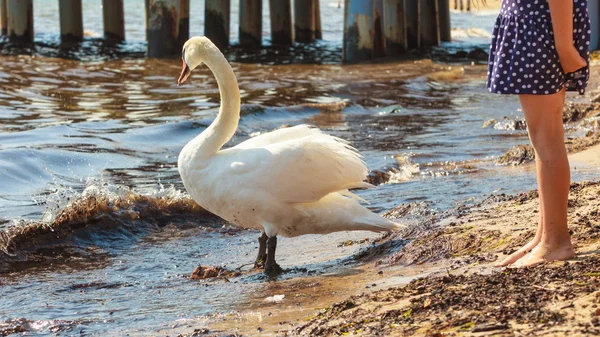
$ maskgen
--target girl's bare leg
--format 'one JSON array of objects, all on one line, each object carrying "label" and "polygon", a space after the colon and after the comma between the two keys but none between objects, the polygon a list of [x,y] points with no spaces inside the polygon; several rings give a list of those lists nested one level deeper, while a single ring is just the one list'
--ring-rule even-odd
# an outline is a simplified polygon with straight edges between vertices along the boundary
[{"label": "girl's bare leg", "polygon": [[[545,259],[567,259],[573,256],[573,249],[568,239],[568,248],[565,239],[561,239],[565,246],[563,253],[546,254],[549,250],[549,242],[548,235],[552,236],[555,231],[555,224],[560,228],[559,232],[564,236],[564,231],[567,227],[566,222],[566,207],[562,216],[562,210],[546,210],[544,200],[553,197],[557,194],[567,198],[568,192],[568,183],[570,179],[568,170],[569,164],[564,151],[562,117],[562,106],[564,102],[564,91],[556,97],[549,98],[548,102],[544,102],[547,96],[540,96],[524,95],[520,96],[530,130],[529,137],[536,151],[536,167],[540,198],[540,216],[536,236],[524,246],[500,262],[496,266],[506,266],[519,261],[517,265],[529,265],[541,262],[540,255],[547,255]],[[568,73],[585,66],[586,62],[575,48],[573,44],[573,2],[561,0],[548,0],[554,33],[555,46],[564,72]],[[534,126],[534,133],[531,132],[531,124],[537,122],[546,114],[545,109],[555,111],[560,117],[560,130],[561,136],[556,136],[555,140],[549,142],[547,138],[558,132],[558,126],[548,123]],[[565,180],[567,184],[567,192],[558,191],[560,186],[545,193],[544,191],[548,178],[555,170],[561,174],[561,183],[564,189]],[[551,148],[560,140],[560,153],[554,153],[548,154],[547,148]],[[548,219],[544,216],[548,213],[557,214],[565,220],[557,223],[555,219]],[[553,225],[546,229],[546,220],[550,221]],[[538,154],[538,147],[545,152]],[[527,255],[531,250],[535,250],[534,254]],[[542,247],[537,247],[540,242],[544,243]],[[538,101],[547,105],[538,105]]]},{"label": "girl's bare leg", "polygon": [[539,242],[530,252],[518,260],[514,265],[518,267],[530,266],[548,261],[565,260],[572,258],[574,254],[570,239],[567,223],[567,215],[568,197],[570,182],[570,171],[566,149],[564,145],[564,130],[562,120],[562,110],[565,99],[565,90],[553,95],[519,95],[520,99],[527,121],[530,139],[536,152],[536,167],[542,213],[542,230]]}]

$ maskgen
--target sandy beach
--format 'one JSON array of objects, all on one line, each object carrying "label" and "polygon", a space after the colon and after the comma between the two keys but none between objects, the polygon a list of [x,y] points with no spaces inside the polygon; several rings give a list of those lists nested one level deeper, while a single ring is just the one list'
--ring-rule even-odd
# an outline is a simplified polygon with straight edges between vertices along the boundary
[{"label": "sandy beach", "polygon": [[[419,237],[383,260],[381,264],[400,264],[411,265],[443,260],[448,264],[447,269],[413,281],[405,286],[355,296],[333,305],[292,331],[300,335],[321,336],[346,334],[400,336],[456,336],[487,335],[510,336],[520,335],[551,336],[588,336],[600,333],[600,290],[600,260],[598,253],[600,246],[600,225],[598,214],[600,207],[600,184],[596,182],[582,182],[571,185],[569,221],[577,257],[567,262],[557,262],[525,269],[501,269],[492,267],[492,262],[512,252],[534,236],[538,202],[536,191],[511,196],[499,195],[474,206],[465,208],[434,225],[442,227]],[[599,146],[586,152],[598,154]]]}]

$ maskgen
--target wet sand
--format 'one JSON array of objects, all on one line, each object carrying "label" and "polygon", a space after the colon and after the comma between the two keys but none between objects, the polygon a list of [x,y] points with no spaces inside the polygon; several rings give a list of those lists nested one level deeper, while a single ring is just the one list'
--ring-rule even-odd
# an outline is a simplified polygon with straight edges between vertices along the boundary
[{"label": "wet sand", "polygon": [[579,165],[586,165],[598,167],[600,168],[600,146],[596,146],[577,153],[571,156],[570,161],[572,166],[576,167]]},{"label": "wet sand", "polygon": [[[572,183],[569,201],[569,222],[577,257],[567,262],[557,262],[526,269],[502,269],[493,267],[493,262],[514,251],[533,237],[537,220],[538,199],[536,191],[513,195],[498,194],[474,205],[463,205],[449,212],[434,216],[430,222],[416,226],[427,230],[410,230],[387,237],[354,258],[363,265],[320,280],[304,278],[272,283],[273,294],[288,294],[281,302],[266,302],[260,307],[216,317],[207,317],[205,331],[207,335],[218,336],[231,334],[254,335],[259,332],[268,336],[295,335],[318,336],[359,335],[368,336],[480,336],[484,335],[509,336],[521,335],[566,336],[588,336],[600,333],[600,204],[600,182]],[[406,206],[389,212],[390,216],[406,213]],[[319,311],[307,311],[307,306],[322,307]],[[599,153],[600,145],[587,151]],[[426,276],[418,275],[425,270],[431,273]],[[413,239],[404,246],[406,237]],[[340,296],[340,291],[351,296]]]},{"label": "wet sand", "polygon": [[[411,265],[430,264],[443,259],[449,266],[446,270],[413,280],[408,285],[354,296],[334,304],[291,330],[293,334],[317,336],[355,334],[362,335],[410,336],[456,336],[487,335],[510,336],[518,335],[573,336],[597,335],[600,331],[600,290],[600,258],[598,254],[600,247],[600,183],[596,182],[572,183],[569,201],[569,222],[577,257],[567,262],[557,262],[526,269],[501,269],[492,267],[493,262],[514,251],[533,237],[537,220],[538,199],[536,191],[511,196],[505,195],[493,196],[478,204],[463,207],[454,214],[434,223],[434,229],[422,234],[398,251],[381,260],[381,265]],[[600,151],[597,146],[589,151]]]}]

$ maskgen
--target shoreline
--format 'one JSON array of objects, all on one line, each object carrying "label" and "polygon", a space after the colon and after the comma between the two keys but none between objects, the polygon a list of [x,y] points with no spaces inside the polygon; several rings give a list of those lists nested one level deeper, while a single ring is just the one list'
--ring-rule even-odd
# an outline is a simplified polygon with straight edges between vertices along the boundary
[{"label": "shoreline", "polygon": [[[600,258],[597,254],[600,248],[600,182],[584,182],[571,184],[569,221],[577,257],[566,262],[555,262],[531,268],[518,269],[494,268],[492,262],[515,250],[534,236],[538,205],[537,192],[533,191],[513,196],[500,195],[463,210],[439,223],[437,228],[417,238],[395,253],[386,258],[384,265],[411,265],[445,259],[451,265],[447,270],[416,279],[405,285],[371,293],[364,293],[336,303],[313,318],[289,331],[293,334],[319,336],[344,334],[400,336],[469,336],[476,333],[493,332],[503,336],[535,334],[544,336],[587,335],[600,333]],[[592,150],[598,154],[600,147],[596,146]]]},{"label": "shoreline", "polygon": [[[567,262],[556,262],[526,269],[504,269],[492,267],[495,261],[519,248],[534,236],[537,222],[538,197],[537,189],[514,195],[494,194],[475,204],[469,202],[440,214],[434,214],[407,230],[382,237],[359,253],[341,262],[342,268],[320,277],[302,276],[273,283],[270,287],[275,295],[280,293],[286,296],[282,302],[267,303],[227,314],[205,317],[202,329],[182,331],[179,336],[238,334],[249,335],[260,333],[267,336],[294,335],[324,336],[337,335],[434,336],[477,336],[491,334],[502,336],[536,333],[552,336],[600,334],[600,289],[600,231],[600,130],[594,126],[592,131],[580,138],[565,138],[572,170],[580,168],[598,168],[598,181],[572,183],[569,199],[569,224],[577,257]],[[593,104],[579,104],[587,112],[571,122],[587,121],[591,116],[596,124],[599,108]],[[399,206],[385,214],[392,218],[402,218],[419,206],[412,203]],[[514,165],[504,165],[506,170],[533,165],[531,160]]]},{"label": "shoreline", "polygon": [[[537,219],[538,198],[536,189],[515,195],[494,194],[475,204],[464,204],[440,214],[434,214],[404,231],[384,236],[354,255],[337,263],[338,267],[321,276],[302,275],[292,278],[266,283],[272,296],[285,294],[284,300],[271,302],[256,298],[250,301],[251,305],[238,311],[203,316],[193,333],[188,328],[164,330],[160,333],[182,336],[215,336],[232,335],[296,336],[382,335],[389,336],[478,336],[491,334],[501,336],[536,333],[546,336],[583,336],[600,333],[600,281],[600,191],[600,168],[597,182],[572,182],[569,200],[569,222],[577,257],[567,262],[556,262],[526,269],[505,269],[493,267],[494,262],[517,249],[534,236]],[[573,168],[594,165],[600,161],[600,145],[595,145],[569,156]],[[418,204],[400,205],[385,215],[393,218],[406,216]],[[515,166],[505,166],[509,171]]]},{"label": "shoreline", "polygon": [[[437,214],[404,231],[385,236],[352,257],[337,270],[322,276],[303,275],[296,278],[270,283],[269,288],[273,295],[286,294],[281,302],[265,302],[234,312],[203,317],[203,327],[195,332],[181,331],[180,336],[221,336],[225,335],[306,336],[372,335],[395,336],[477,336],[488,335],[509,336],[534,334],[548,336],[584,336],[600,333],[600,180],[592,182],[572,182],[569,200],[569,222],[577,257],[566,262],[555,262],[531,268],[519,269],[495,268],[494,262],[517,249],[534,236],[537,222],[538,197],[536,190],[513,195],[492,195],[476,204],[465,204],[441,214]],[[411,205],[400,206],[387,213],[392,217],[409,214]],[[600,154],[600,144],[577,154],[583,158]]]}]

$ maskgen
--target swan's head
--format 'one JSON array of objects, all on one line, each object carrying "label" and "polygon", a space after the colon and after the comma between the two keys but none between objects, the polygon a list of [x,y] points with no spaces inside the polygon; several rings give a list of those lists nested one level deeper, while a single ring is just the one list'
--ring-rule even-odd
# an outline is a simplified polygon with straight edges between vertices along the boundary
[{"label": "swan's head", "polygon": [[203,63],[214,54],[218,54],[220,53],[217,47],[207,37],[201,36],[197,36],[189,39],[184,45],[182,51],[182,58],[183,64],[181,74],[178,80],[178,86],[184,83],[190,75],[191,71]]}]

